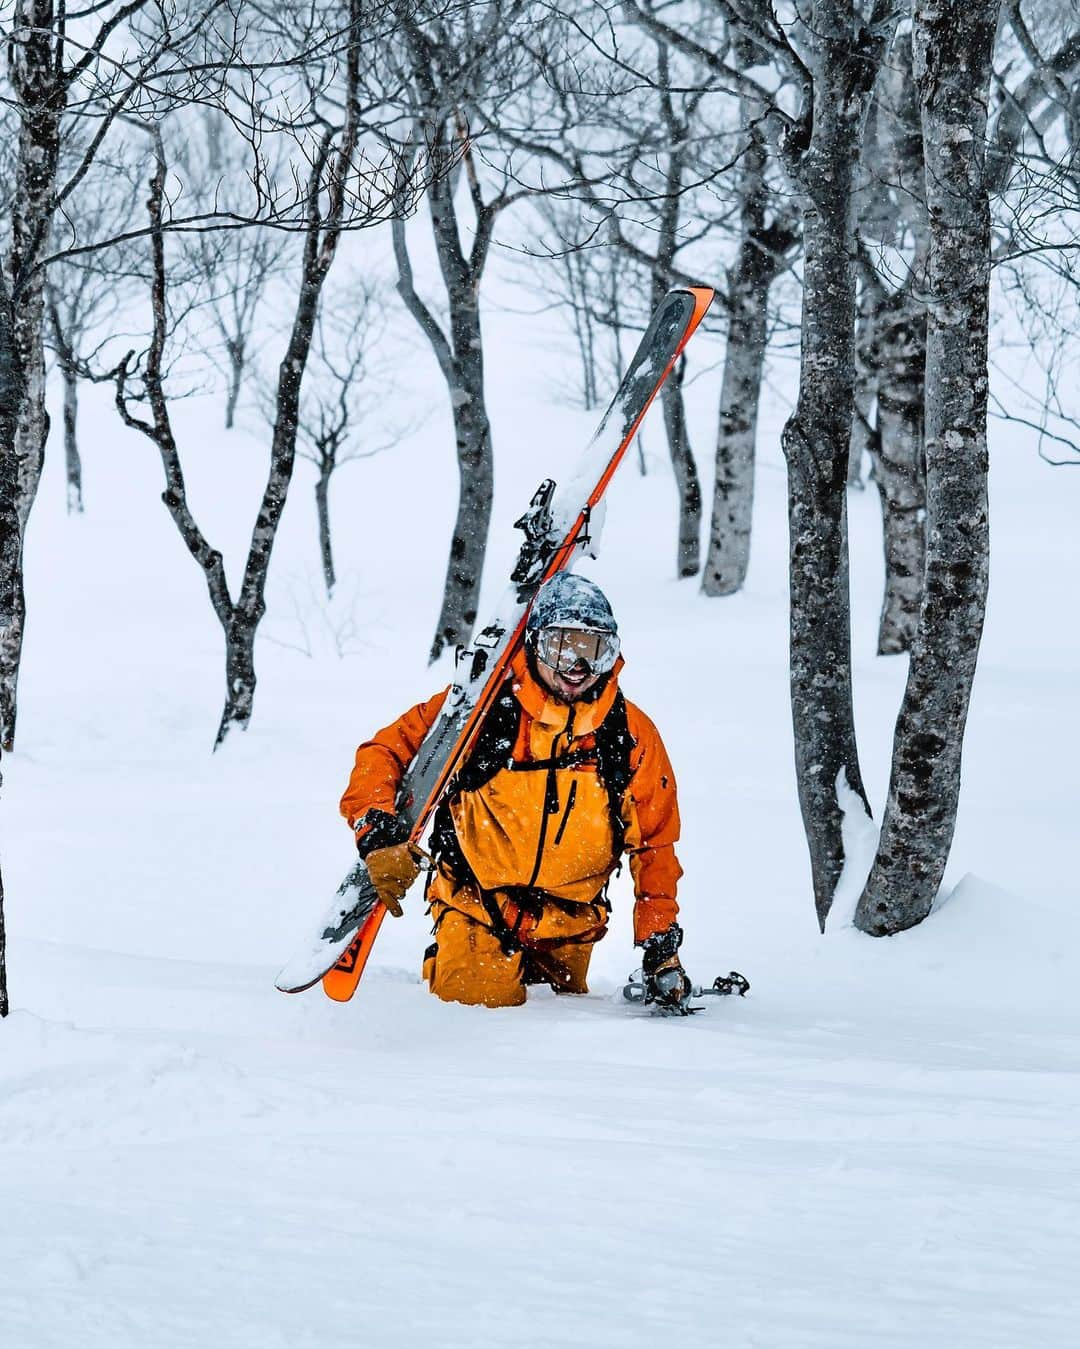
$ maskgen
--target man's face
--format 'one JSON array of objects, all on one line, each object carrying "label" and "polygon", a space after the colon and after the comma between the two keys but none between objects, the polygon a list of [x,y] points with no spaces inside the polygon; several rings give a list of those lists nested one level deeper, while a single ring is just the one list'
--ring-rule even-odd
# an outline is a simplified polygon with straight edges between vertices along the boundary
[{"label": "man's face", "polygon": [[617,638],[612,634],[574,628],[550,627],[540,631],[536,646],[537,669],[542,682],[564,702],[572,702],[585,695],[614,664],[618,651]]},{"label": "man's face", "polygon": [[541,682],[562,701],[571,703],[579,699],[595,685],[601,676],[591,672],[585,662],[578,662],[570,671],[562,673],[538,659],[537,669]]}]

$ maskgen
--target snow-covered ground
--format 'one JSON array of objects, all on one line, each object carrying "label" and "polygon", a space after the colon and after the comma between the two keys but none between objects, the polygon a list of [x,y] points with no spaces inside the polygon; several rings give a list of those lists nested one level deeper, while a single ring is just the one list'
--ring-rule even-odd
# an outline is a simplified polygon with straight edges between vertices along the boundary
[{"label": "snow-covered ground", "polygon": [[[18,753],[5,761],[2,825],[14,1013],[0,1028],[0,1336],[12,1349],[183,1349],[187,1346],[620,1346],[638,1343],[1028,1349],[1080,1343],[1080,992],[1080,893],[1076,850],[1078,477],[1040,464],[1028,440],[994,429],[992,603],[970,724],[960,821],[943,904],[919,930],[876,944],[845,925],[861,876],[851,874],[826,938],[817,934],[793,783],[787,690],[784,472],[776,435],[786,407],[774,391],[765,410],[752,574],[744,595],[711,603],[673,579],[674,494],[656,422],[645,431],[650,475],[628,462],[611,493],[604,553],[590,571],[610,592],[624,632],[625,688],[661,726],[679,775],[683,803],[685,963],[700,982],[736,966],[754,988],[686,1022],[656,1020],[622,1003],[618,988],[633,964],[624,881],[614,931],[597,953],[589,998],[534,995],[526,1007],[496,1012],[437,1004],[417,979],[427,928],[416,896],[404,921],[385,925],[370,973],[351,1005],[276,993],[271,980],[350,861],[351,841],[335,810],[357,740],[446,679],[423,664],[440,592],[455,486],[443,396],[428,357],[417,348],[399,397],[434,414],[398,451],[343,470],[333,502],[343,597],[332,614],[319,605],[310,482],[301,464],[275,565],[255,724],[211,757],[223,677],[219,638],[202,583],[158,501],[160,470],[150,445],[120,429],[105,397],[85,409],[87,516],[65,518],[60,458],[54,451],[28,539],[31,617]],[[515,544],[509,525],[541,477],[569,460],[595,420],[552,401],[561,360],[549,320],[489,315],[499,499],[489,589],[494,594]],[[865,774],[879,817],[904,665],[873,656],[881,570],[877,503],[871,492],[851,496],[857,708]],[[218,406],[186,405],[183,449],[197,515],[238,572],[266,461],[258,438],[218,430]],[[718,380],[715,348],[700,338],[692,354],[696,446],[707,469]],[[852,871],[867,864],[874,837],[852,825]]]}]

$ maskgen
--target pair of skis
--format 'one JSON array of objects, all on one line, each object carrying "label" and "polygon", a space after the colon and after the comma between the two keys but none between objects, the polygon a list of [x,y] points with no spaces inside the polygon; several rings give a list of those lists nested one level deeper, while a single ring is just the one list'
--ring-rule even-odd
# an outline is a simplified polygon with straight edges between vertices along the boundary
[{"label": "pair of skis", "polygon": [[[596,509],[649,408],[712,302],[714,291],[704,286],[670,291],[657,308],[609,408],[584,453],[575,477],[559,490],[551,479],[543,482],[516,526],[526,534],[508,588],[490,621],[475,635],[471,647],[459,654],[458,674],[440,713],[403,780],[396,811],[409,824],[411,842],[418,843],[457,769],[461,766],[523,640],[527,611],[540,584],[558,572],[571,567],[583,551],[596,545]],[[327,996],[345,1002],[354,994],[386,913],[360,859],[348,873],[315,936],[299,950],[279,974],[275,986],[288,994],[303,991],[321,980]]]}]

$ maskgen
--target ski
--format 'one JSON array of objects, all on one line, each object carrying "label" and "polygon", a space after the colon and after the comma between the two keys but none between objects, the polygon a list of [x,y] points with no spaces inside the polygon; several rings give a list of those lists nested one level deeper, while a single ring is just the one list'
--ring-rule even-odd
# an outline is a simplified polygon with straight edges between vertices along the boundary
[{"label": "ski", "polygon": [[[570,482],[560,489],[551,479],[543,481],[517,525],[525,535],[507,590],[490,621],[476,633],[470,647],[458,653],[458,670],[441,712],[404,778],[396,809],[409,825],[411,841],[418,843],[459,765],[467,754],[522,641],[528,608],[539,586],[557,572],[570,568],[583,551],[595,551],[598,531],[597,507],[648,409],[712,302],[714,291],[706,286],[671,290],[659,304],[618,389]],[[345,1002],[356,990],[386,912],[369,881],[365,865],[359,858],[346,876],[313,939],[297,951],[275,980],[278,989],[289,994],[304,991],[321,980],[327,996]]]}]

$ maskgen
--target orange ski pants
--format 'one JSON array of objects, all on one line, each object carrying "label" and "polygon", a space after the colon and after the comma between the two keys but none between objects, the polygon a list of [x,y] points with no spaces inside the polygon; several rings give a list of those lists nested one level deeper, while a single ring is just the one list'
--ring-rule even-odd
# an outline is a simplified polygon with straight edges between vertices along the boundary
[{"label": "orange ski pants", "polygon": [[[593,943],[588,941],[544,942],[542,948],[520,950],[508,955],[490,927],[456,909],[436,902],[431,908],[436,921],[437,946],[425,960],[423,973],[431,992],[442,1000],[491,1007],[515,1006],[525,1002],[528,983],[548,983],[559,992],[585,994],[588,990],[586,979]],[[581,906],[596,915],[594,906]]]}]

